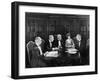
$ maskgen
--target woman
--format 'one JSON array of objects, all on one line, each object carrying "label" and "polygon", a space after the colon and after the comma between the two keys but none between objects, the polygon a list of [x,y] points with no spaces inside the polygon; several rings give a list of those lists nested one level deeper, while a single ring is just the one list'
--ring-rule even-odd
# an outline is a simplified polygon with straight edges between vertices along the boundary
[{"label": "woman", "polygon": [[74,43],[70,36],[70,33],[69,33],[65,36],[67,36],[67,38],[65,42],[65,47],[68,48],[74,48]]}]

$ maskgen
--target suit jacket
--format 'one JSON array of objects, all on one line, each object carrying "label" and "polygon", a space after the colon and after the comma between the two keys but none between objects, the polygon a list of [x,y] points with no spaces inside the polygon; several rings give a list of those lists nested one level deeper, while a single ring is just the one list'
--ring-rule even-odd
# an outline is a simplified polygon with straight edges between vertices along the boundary
[{"label": "suit jacket", "polygon": [[31,67],[39,67],[46,66],[46,65],[43,61],[43,59],[41,55],[40,56],[40,51],[37,45],[35,43],[32,45],[30,45],[29,51],[30,57],[30,61]]},{"label": "suit jacket", "polygon": [[55,42],[56,41],[50,42],[52,43],[52,47],[50,47],[50,43],[49,40],[45,42],[45,47],[46,51],[52,51],[52,48],[56,47]]},{"label": "suit jacket", "polygon": [[42,41],[41,46],[40,44],[43,54],[45,51],[45,47],[44,49],[45,45],[45,40],[42,39]]},{"label": "suit jacket", "polygon": [[80,47],[79,45],[79,41],[75,38],[74,40],[75,48],[79,50],[79,51],[83,53],[86,47],[86,42],[83,40],[80,41]]},{"label": "suit jacket", "polygon": [[[59,41],[57,39],[55,42],[55,46],[58,47],[59,45]],[[60,41],[61,43],[62,48],[64,48],[65,44],[64,46],[64,41],[62,40]]]}]

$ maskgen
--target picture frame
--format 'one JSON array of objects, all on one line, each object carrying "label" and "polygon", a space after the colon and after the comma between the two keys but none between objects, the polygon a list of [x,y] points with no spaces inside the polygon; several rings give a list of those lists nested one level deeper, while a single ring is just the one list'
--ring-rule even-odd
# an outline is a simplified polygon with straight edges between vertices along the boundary
[{"label": "picture frame", "polygon": [[[11,53],[11,78],[16,79],[34,78],[52,77],[66,76],[79,75],[97,74],[97,44],[97,23],[98,25],[97,17],[98,19],[97,15],[98,11],[96,6],[89,6],[77,5],[73,5],[55,4],[43,3],[19,2],[12,2],[11,7],[11,16],[12,14],[11,21],[12,25],[11,30]],[[27,39],[28,41],[26,34],[27,36],[27,32],[25,35],[27,25],[26,23],[31,22],[27,18],[30,16],[31,19],[33,14],[33,17],[37,16],[42,17],[46,15],[48,15],[52,17],[59,16],[61,15],[63,22],[65,17],[68,18],[69,16],[69,18],[68,22],[72,22],[70,18],[72,17],[73,20],[74,16],[72,15],[81,15],[76,17],[82,19],[85,17],[88,19],[89,19],[87,28],[89,27],[89,34],[88,34],[90,39],[90,43],[89,56],[90,54],[88,61],[89,59],[89,64],[87,65],[73,66],[69,66],[51,67],[33,68],[25,68],[25,57],[23,59],[23,56],[25,56],[25,50],[26,45],[25,43]],[[55,20],[54,22],[52,18],[50,19],[52,20],[46,23],[48,23],[50,22],[51,30],[49,29],[51,33],[55,30],[54,27],[58,25],[56,24],[52,24],[55,22],[57,23],[59,20],[60,19]],[[40,32],[42,30],[41,27],[44,26],[46,25],[44,24],[37,24],[31,23],[32,25],[30,26],[39,25],[39,26],[35,26],[38,27],[40,26]],[[80,32],[84,32],[86,29],[84,24],[80,23],[83,28],[79,29],[83,31]],[[69,27],[66,29],[71,31],[71,25],[69,24],[65,24],[66,26],[64,27]],[[40,21],[39,21],[36,22],[45,23],[44,22]],[[33,29],[34,30],[32,36],[33,36],[35,30]],[[41,14],[43,14],[42,16],[38,16]],[[80,20],[76,20],[79,22],[80,22]],[[32,20],[32,22],[35,22],[35,21]],[[66,22],[67,22],[66,18],[65,21]],[[45,33],[45,29],[43,29],[44,31]],[[59,25],[61,25],[62,24],[57,24]],[[67,16],[64,15],[68,14],[67,15]],[[76,22],[75,23],[76,25]],[[28,31],[28,28],[27,29]],[[87,36],[87,33],[86,34]]]}]

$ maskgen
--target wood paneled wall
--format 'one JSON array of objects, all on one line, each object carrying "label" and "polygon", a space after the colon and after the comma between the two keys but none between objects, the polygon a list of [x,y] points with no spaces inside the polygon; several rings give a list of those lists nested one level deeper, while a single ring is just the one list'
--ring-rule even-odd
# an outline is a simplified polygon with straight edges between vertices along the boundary
[{"label": "wood paneled wall", "polygon": [[26,19],[25,18],[26,34],[26,43],[31,40],[35,41],[34,40],[34,37],[39,36],[41,36],[44,40],[48,39],[48,35],[51,34],[52,34],[56,36],[56,34],[60,34],[59,33],[63,35],[63,37],[64,37],[66,33],[70,32],[72,37],[73,37],[78,33],[82,34],[82,36],[84,36],[87,40],[89,37],[89,16],[87,15],[66,15],[52,14],[36,13],[26,13],[25,17]]}]

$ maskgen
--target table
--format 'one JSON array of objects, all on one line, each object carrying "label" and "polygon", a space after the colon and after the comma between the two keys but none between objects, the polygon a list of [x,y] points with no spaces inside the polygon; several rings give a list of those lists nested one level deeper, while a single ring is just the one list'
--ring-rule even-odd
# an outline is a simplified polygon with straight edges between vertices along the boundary
[{"label": "table", "polygon": [[44,59],[46,63],[49,67],[58,66],[66,66],[79,65],[81,63],[80,52],[78,51],[74,54],[69,53],[65,51],[60,51],[59,50],[58,55],[57,57],[45,57],[44,55]]}]

